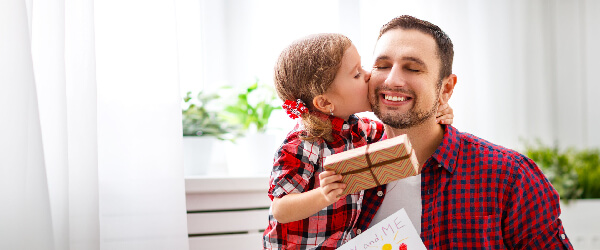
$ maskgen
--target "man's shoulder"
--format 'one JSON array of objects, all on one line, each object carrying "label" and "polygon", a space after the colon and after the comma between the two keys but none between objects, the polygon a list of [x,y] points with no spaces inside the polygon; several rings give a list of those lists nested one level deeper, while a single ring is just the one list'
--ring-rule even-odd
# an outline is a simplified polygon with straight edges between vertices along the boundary
[{"label": "man's shoulder", "polygon": [[460,147],[458,161],[462,163],[458,166],[459,171],[465,171],[475,173],[481,173],[484,169],[489,173],[500,173],[507,174],[507,177],[512,180],[507,183],[513,183],[517,180],[527,180],[530,184],[533,183],[547,182],[542,172],[534,161],[517,151],[496,144],[471,134],[457,131],[456,136],[460,142]]},{"label": "man's shoulder", "polygon": [[488,155],[492,155],[501,156],[507,159],[507,160],[522,161],[527,159],[527,157],[521,153],[515,150],[507,148],[503,146],[494,143],[482,138],[466,132],[460,132],[454,128],[456,134],[460,141],[461,147],[462,152],[470,152],[485,156]]}]

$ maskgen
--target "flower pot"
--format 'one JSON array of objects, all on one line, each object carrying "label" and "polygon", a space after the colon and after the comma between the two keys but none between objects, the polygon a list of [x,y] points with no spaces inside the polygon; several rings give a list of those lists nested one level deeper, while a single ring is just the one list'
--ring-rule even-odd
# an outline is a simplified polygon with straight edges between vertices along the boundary
[{"label": "flower pot", "polygon": [[272,168],[275,153],[282,141],[279,136],[265,133],[250,133],[236,140],[235,143],[231,142],[228,142],[228,146],[227,167],[229,176],[269,176]]}]

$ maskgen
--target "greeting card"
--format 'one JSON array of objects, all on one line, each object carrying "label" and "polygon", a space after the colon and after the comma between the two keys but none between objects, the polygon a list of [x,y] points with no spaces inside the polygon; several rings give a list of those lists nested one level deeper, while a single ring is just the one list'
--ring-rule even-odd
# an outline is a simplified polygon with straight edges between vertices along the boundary
[{"label": "greeting card", "polygon": [[357,236],[340,247],[336,250],[363,250],[367,249],[380,250],[427,250],[415,228],[409,218],[404,209],[401,209]]}]

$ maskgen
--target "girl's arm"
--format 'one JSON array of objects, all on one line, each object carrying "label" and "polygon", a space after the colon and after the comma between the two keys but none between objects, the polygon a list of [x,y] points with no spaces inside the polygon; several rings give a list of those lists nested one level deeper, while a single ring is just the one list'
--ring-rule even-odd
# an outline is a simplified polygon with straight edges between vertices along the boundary
[{"label": "girl's arm", "polygon": [[339,182],[343,177],[332,171],[324,171],[319,175],[320,183],[320,187],[314,189],[303,193],[297,193],[285,195],[281,198],[273,198],[272,211],[273,215],[278,222],[282,223],[286,223],[304,219],[316,213],[326,207],[338,201],[342,192],[347,185]]}]

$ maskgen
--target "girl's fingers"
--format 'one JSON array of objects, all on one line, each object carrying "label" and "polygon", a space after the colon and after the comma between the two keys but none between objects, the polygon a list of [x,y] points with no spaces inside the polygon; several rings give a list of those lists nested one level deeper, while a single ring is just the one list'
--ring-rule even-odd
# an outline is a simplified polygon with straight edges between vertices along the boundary
[{"label": "girl's fingers", "polygon": [[323,171],[323,172],[319,174],[319,178],[322,179],[326,178],[327,177],[335,174],[335,172],[333,171]]},{"label": "girl's fingers", "polygon": [[448,125],[453,123],[453,119],[447,119],[443,120],[441,120],[437,123],[441,124],[445,124]]},{"label": "girl's fingers", "polygon": [[448,103],[445,103],[438,106],[438,112],[445,110],[449,105]]},{"label": "girl's fingers", "polygon": [[452,124],[453,122],[453,114],[447,114],[440,117],[436,118],[437,122],[441,124]]},{"label": "girl's fingers", "polygon": [[342,197],[343,189],[337,189],[336,191],[335,189],[333,193],[332,191],[332,196],[333,194],[335,199],[336,197],[336,199]]},{"label": "girl's fingers", "polygon": [[324,191],[325,194],[329,196],[331,192],[333,192],[337,190],[343,190],[346,186],[346,184],[342,183],[333,183],[323,186],[322,187]]},{"label": "girl's fingers", "polygon": [[443,115],[442,115],[438,117],[437,116],[437,120],[440,120],[453,119],[454,115],[452,114],[445,114]]},{"label": "girl's fingers", "polygon": [[[331,183],[336,182],[342,179],[342,176],[337,174],[334,173],[336,172],[330,171],[325,171],[319,175],[320,181],[320,185],[323,186],[327,185]],[[326,174],[324,173],[329,172],[331,173]]]},{"label": "girl's fingers", "polygon": [[320,186],[322,190],[323,195],[325,195],[327,200],[332,202],[338,199],[341,195],[343,191],[346,186],[346,184],[339,182],[342,178],[342,176],[332,171],[325,171],[319,174],[320,182]]},{"label": "girl's fingers", "polygon": [[326,189],[329,189],[329,192],[339,189],[343,190],[346,186],[347,185],[343,183],[339,183],[336,182],[329,184],[326,186]]},{"label": "girl's fingers", "polygon": [[439,110],[436,114],[437,119],[438,118],[445,115],[453,115],[453,110],[452,108],[448,106],[447,108],[443,110]]},{"label": "girl's fingers", "polygon": [[449,105],[450,104],[447,103],[439,105],[436,115],[436,117],[438,117],[445,114],[450,113],[451,113],[451,108],[449,112],[449,109],[448,111]]},{"label": "girl's fingers", "polygon": [[436,115],[436,121],[441,124],[452,124],[453,122],[453,118],[454,116],[452,107],[447,103],[439,105],[437,114]]},{"label": "girl's fingers", "polygon": [[[334,187],[329,187],[325,188],[325,195],[328,197],[326,198],[332,201],[337,199],[342,196],[340,195],[342,194],[345,187],[345,184],[338,183],[335,183],[328,186],[330,186],[335,185],[337,186]],[[338,185],[335,184],[340,184]]]}]

